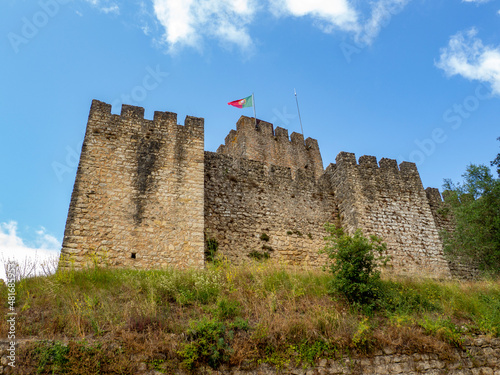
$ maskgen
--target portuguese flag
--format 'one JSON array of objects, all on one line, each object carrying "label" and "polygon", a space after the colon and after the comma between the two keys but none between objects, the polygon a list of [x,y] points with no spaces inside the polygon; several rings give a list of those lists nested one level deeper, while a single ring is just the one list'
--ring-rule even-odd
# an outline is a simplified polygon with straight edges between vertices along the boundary
[{"label": "portuguese flag", "polygon": [[252,107],[253,105],[253,95],[252,95],[245,98],[238,100],[233,101],[228,103],[228,105],[231,105],[238,108],[243,108]]}]

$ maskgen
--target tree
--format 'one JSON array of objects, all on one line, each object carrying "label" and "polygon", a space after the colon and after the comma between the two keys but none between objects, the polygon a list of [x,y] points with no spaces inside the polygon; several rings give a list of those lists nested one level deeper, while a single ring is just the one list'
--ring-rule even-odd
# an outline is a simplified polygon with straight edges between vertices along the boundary
[{"label": "tree", "polygon": [[[498,154],[497,154],[496,158],[491,162],[491,166],[496,166],[497,168],[497,173],[500,178],[500,153]],[[499,141],[500,141],[500,137],[496,139]]]},{"label": "tree", "polygon": [[382,263],[386,264],[389,258],[384,256],[386,249],[386,244],[379,238],[373,235],[368,238],[364,237],[362,233],[359,229],[351,236],[344,233],[342,229],[327,224],[326,228],[330,235],[326,238],[327,244],[324,250],[332,261],[330,264],[330,270],[333,275],[331,283],[331,292],[336,293],[340,293],[346,297],[349,302],[371,310],[375,307],[375,303],[380,295],[380,272],[379,267]]},{"label": "tree", "polygon": [[452,199],[447,200],[452,210],[456,226],[455,231],[451,234],[445,235],[445,251],[451,254],[465,256],[477,261],[482,268],[496,273],[500,272],[500,180],[494,178],[487,166],[470,164],[462,176],[463,183],[454,184],[451,180],[446,180],[443,187],[451,193]]}]

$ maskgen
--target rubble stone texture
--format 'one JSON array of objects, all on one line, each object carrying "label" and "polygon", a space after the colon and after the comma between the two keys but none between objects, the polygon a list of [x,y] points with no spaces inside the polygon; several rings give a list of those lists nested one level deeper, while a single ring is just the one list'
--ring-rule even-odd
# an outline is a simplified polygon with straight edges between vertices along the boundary
[{"label": "rubble stone texture", "polygon": [[177,125],[177,115],[169,112],[155,112],[154,120],[144,120],[144,108],[124,105],[120,116],[111,114],[111,105],[93,100],[66,224],[61,257],[60,267],[74,266],[78,268],[94,261],[104,261],[113,266],[141,268],[156,268],[169,266],[202,268],[204,264],[204,227],[203,212],[204,190],[203,184],[204,158],[204,119],[186,117],[184,126]]},{"label": "rubble stone texture", "polygon": [[[263,364],[251,369],[244,369],[236,367],[225,367],[211,373],[217,374],[246,375],[274,375],[281,374],[304,375],[394,375],[399,374],[424,375],[500,375],[500,340],[486,336],[473,336],[465,340],[463,349],[455,349],[445,359],[433,353],[419,353],[399,352],[393,347],[386,347],[370,355],[357,355],[340,359],[321,359],[313,367],[295,367],[287,366],[282,369],[277,369],[267,364]],[[9,347],[10,343],[6,341],[0,341],[0,374],[16,374],[18,368],[24,368],[23,363],[17,363],[17,369],[8,366]],[[132,356],[131,361],[137,364],[137,369],[144,369],[136,374],[151,375],[161,374],[159,372],[146,370],[147,366],[138,363],[140,356]],[[16,348],[20,349],[24,346],[29,344],[31,340],[16,342]],[[180,369],[173,374],[188,375],[188,371]],[[197,373],[206,373],[206,371],[200,371]]]},{"label": "rubble stone texture", "polygon": [[324,247],[325,222],[336,223],[352,234],[358,227],[365,235],[376,234],[387,243],[393,269],[395,273],[443,278],[451,277],[450,269],[444,257],[439,231],[447,226],[438,213],[442,203],[438,190],[424,191],[415,163],[403,162],[398,166],[395,160],[363,156],[357,161],[354,154],[343,152],[324,171],[318,141],[293,132],[289,138],[288,131],[266,122],[243,116],[216,152],[203,152],[204,120],[187,116],[184,126],[177,125],[177,115],[169,112],[155,112],[153,121],[144,119],[144,108],[123,105],[121,115],[111,115],[111,105],[94,100],[91,108],[66,226],[60,263],[60,267],[83,267],[94,262],[105,262],[111,266],[142,268],[162,268],[170,266],[182,268],[204,268],[206,240],[217,240],[219,253],[235,264],[240,264],[254,256],[269,257],[283,263],[308,267],[319,267],[325,264],[325,255],[317,252]]}]

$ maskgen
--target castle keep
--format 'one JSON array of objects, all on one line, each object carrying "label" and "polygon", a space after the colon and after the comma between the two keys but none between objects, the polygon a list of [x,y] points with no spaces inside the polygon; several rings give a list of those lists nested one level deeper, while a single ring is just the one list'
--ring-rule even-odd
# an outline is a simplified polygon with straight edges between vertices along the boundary
[{"label": "castle keep", "polygon": [[218,251],[237,265],[254,257],[270,257],[286,264],[320,268],[327,259],[317,251],[324,247],[325,222],[338,223],[351,234],[358,227],[365,235],[376,234],[387,243],[394,271],[400,274],[450,277],[450,269],[444,257],[439,231],[451,225],[438,214],[442,198],[436,188],[424,190],[415,164],[404,162],[398,166],[395,160],[363,156],[357,160],[354,154],[341,152],[334,163],[324,169],[318,142],[278,127],[274,130],[272,124],[242,116],[216,153],[204,151],[204,119],[187,116],[183,125],[178,125],[176,113],[155,112],[153,121],[144,119],[144,108],[123,105],[121,115],[111,115],[111,105],[93,100],[65,229],[60,267],[82,267],[96,257],[113,266],[141,268],[187,267],[204,268],[206,240],[217,240]]}]

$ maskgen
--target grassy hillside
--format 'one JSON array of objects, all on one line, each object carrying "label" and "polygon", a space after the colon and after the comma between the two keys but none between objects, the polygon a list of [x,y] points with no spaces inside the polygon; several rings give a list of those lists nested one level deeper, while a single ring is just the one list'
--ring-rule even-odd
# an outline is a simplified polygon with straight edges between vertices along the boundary
[{"label": "grassy hillside", "polygon": [[[17,337],[35,337],[49,341],[32,343],[18,353],[21,373],[60,373],[81,374],[115,373],[134,374],[141,361],[147,363],[148,368],[164,372],[181,367],[193,370],[201,366],[216,368],[222,365],[254,366],[264,362],[280,368],[289,364],[313,365],[317,359],[373,352],[383,347],[393,347],[402,352],[431,352],[446,357],[454,346],[460,347],[465,336],[479,333],[500,336],[500,281],[468,282],[396,279],[383,281],[382,308],[368,315],[352,308],[341,296],[329,294],[330,274],[319,271],[300,271],[282,267],[268,262],[256,262],[243,267],[221,264],[202,271],[143,271],[94,268],[82,271],[60,272],[51,276],[26,279],[17,283]],[[2,315],[7,313],[7,289],[1,286]],[[4,318],[0,326],[0,337],[6,337],[7,325]]]}]

